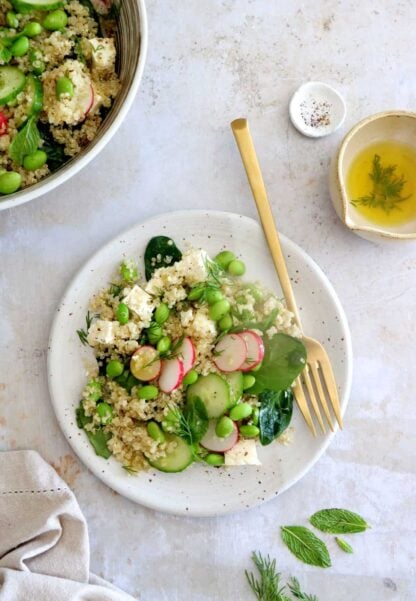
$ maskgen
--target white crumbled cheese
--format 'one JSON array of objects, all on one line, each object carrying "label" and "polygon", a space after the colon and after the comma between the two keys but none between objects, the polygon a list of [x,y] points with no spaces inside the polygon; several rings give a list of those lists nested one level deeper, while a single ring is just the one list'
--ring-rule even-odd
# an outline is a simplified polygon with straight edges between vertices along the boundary
[{"label": "white crumbled cheese", "polygon": [[182,327],[185,327],[191,324],[192,321],[194,316],[192,308],[187,309],[189,310],[181,311],[180,316],[181,323]]},{"label": "white crumbled cheese", "polygon": [[274,335],[278,333],[278,331],[276,327],[275,326],[271,326],[266,332],[267,335],[270,340]]},{"label": "white crumbled cheese", "polygon": [[206,280],[208,274],[206,266],[208,258],[206,252],[200,249],[193,249],[184,253],[182,259],[178,262],[174,264],[177,274],[181,276],[186,284],[192,285]]},{"label": "white crumbled cheese", "polygon": [[99,344],[108,345],[114,344],[115,338],[119,324],[118,322],[114,321],[102,320],[98,319],[92,323],[88,331],[87,341],[91,346],[95,346]]},{"label": "white crumbled cheese", "polygon": [[265,301],[263,309],[264,313],[267,315],[269,314],[276,309],[279,308],[279,303],[277,299],[275,297],[271,296]]},{"label": "white crumbled cheese", "polygon": [[198,311],[195,316],[191,328],[190,335],[194,336],[197,338],[204,338],[213,339],[216,335],[217,332],[215,323],[206,315],[202,311]]},{"label": "white crumbled cheese", "polygon": [[224,458],[225,466],[254,465],[262,465],[257,455],[256,444],[255,440],[251,439],[241,439],[235,446],[224,454]]},{"label": "white crumbled cheese", "polygon": [[128,294],[123,298],[123,302],[128,306],[130,310],[137,314],[143,323],[145,328],[149,326],[151,321],[153,311],[155,307],[154,301],[150,295],[138,285],[134,285]]},{"label": "white crumbled cheese", "polygon": [[114,68],[116,57],[116,50],[114,40],[113,38],[94,38],[89,40],[92,51],[91,55],[92,57],[92,70],[94,74],[99,76],[110,75],[114,73]]}]

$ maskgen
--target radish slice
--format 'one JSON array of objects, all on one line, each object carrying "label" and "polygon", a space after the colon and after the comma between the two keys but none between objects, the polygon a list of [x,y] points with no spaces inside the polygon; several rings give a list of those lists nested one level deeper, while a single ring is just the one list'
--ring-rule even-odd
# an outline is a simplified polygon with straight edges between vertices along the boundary
[{"label": "radish slice", "polygon": [[256,367],[263,360],[264,354],[264,344],[262,339],[257,333],[252,330],[247,330],[239,334],[244,340],[247,346],[248,351],[246,360],[240,368],[243,372],[249,371]]},{"label": "radish slice", "polygon": [[89,90],[86,90],[84,94],[80,94],[80,103],[82,103],[85,108],[84,107],[84,112],[85,118],[91,110],[94,105],[95,96],[94,91],[93,85],[91,84],[90,83]]},{"label": "radish slice", "polygon": [[245,340],[238,334],[226,334],[218,343],[215,348],[214,355],[215,355],[214,362],[218,369],[224,372],[231,372],[239,370],[246,360],[248,355],[248,349]]},{"label": "radish slice", "polygon": [[184,376],[188,373],[193,366],[195,361],[195,348],[191,338],[185,337],[181,345],[178,349],[178,356],[182,359],[184,368]]},{"label": "radish slice", "polygon": [[164,360],[162,362],[161,374],[159,378],[159,387],[162,392],[169,393],[173,391],[179,387],[182,382],[184,375],[184,365],[183,361],[179,358],[170,359]]},{"label": "radish slice", "polygon": [[208,450],[214,452],[218,452],[222,453],[227,451],[231,449],[237,442],[239,437],[238,428],[234,422],[234,428],[230,435],[225,438],[221,438],[217,436],[215,432],[216,424],[216,420],[211,420],[209,424],[208,429],[206,433],[200,442],[202,446]]},{"label": "radish slice", "polygon": [[134,377],[142,381],[151,381],[159,375],[161,368],[161,362],[159,358],[159,355],[156,349],[150,346],[143,346],[138,348],[131,357],[130,366],[130,370]]}]

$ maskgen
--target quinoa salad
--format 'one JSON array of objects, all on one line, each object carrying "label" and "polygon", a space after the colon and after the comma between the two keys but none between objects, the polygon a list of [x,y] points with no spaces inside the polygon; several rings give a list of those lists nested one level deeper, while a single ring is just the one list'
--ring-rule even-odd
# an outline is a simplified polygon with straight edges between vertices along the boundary
[{"label": "quinoa salad", "polygon": [[4,0],[0,4],[0,195],[8,195],[38,182],[80,153],[96,136],[102,122],[119,90],[120,85],[116,70],[115,22],[110,0]]},{"label": "quinoa salad", "polygon": [[149,241],[144,256],[144,274],[134,260],[124,259],[110,284],[91,299],[85,327],[77,331],[80,341],[92,348],[96,361],[88,376],[76,414],[78,426],[84,430],[96,453],[106,459],[113,456],[129,474],[133,474],[152,467],[164,472],[179,472],[196,462],[217,468],[261,464],[257,452],[259,445],[267,445],[276,441],[287,442],[293,407],[292,385],[306,364],[306,351],[293,315],[278,297],[261,286],[244,280],[245,264],[232,252],[224,249],[212,259],[203,249],[190,248],[182,253],[173,240],[165,236],[156,236]]}]

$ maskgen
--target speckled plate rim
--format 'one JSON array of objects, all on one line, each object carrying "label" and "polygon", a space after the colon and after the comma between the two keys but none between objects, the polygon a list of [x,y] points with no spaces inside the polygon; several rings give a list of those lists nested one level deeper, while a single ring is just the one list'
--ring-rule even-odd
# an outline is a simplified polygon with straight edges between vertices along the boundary
[{"label": "speckled plate rim", "polygon": [[[284,486],[274,493],[268,494],[262,499],[244,507],[228,507],[211,511],[199,510],[195,507],[190,511],[172,506],[169,499],[155,499],[151,502],[146,502],[141,499],[139,494],[128,486],[114,481],[111,475],[102,470],[104,460],[96,456],[91,447],[77,444],[77,439],[71,436],[73,432],[68,421],[61,411],[60,402],[59,386],[54,378],[54,351],[64,314],[61,310],[77,281],[86,273],[90,273],[92,267],[104,252],[141,227],[148,226],[164,218],[171,223],[176,218],[180,219],[185,216],[206,216],[222,218],[235,218],[259,227],[258,223],[250,217],[228,212],[220,211],[186,210],[160,214],[139,223],[119,234],[98,250],[81,268],[73,278],[66,290],[58,306],[52,324],[49,338],[47,363],[48,383],[52,405],[59,425],[67,441],[77,456],[92,473],[111,488],[123,496],[148,508],[175,515],[202,517],[210,517],[234,513],[257,506],[278,496],[298,482],[316,463],[330,444],[338,429],[320,437],[320,445],[316,452],[310,455],[303,468],[292,477],[287,479]],[[350,393],[352,378],[352,346],[350,332],[345,313],[335,291],[327,277],[306,252],[285,236],[280,235],[284,250],[298,256],[311,270],[325,290],[335,306],[343,334],[345,357],[345,384],[340,393],[341,412],[344,416]],[[110,462],[115,460],[110,458]]]}]

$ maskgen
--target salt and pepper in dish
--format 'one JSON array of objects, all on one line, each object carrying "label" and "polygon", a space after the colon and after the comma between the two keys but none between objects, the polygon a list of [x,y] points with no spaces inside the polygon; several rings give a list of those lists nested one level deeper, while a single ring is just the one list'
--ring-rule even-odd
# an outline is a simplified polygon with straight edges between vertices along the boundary
[{"label": "salt and pepper in dish", "polygon": [[343,123],[346,115],[346,108],[345,101],[338,91],[331,86],[321,82],[309,82],[300,86],[294,94],[290,102],[289,111],[291,121],[295,128],[301,133],[306,136],[316,138],[325,136],[330,134],[337,130]]}]

